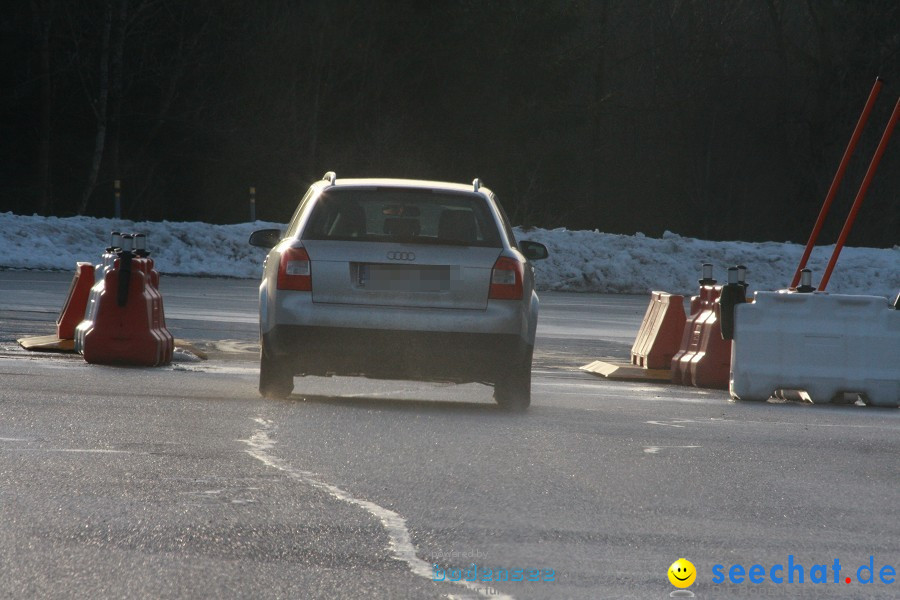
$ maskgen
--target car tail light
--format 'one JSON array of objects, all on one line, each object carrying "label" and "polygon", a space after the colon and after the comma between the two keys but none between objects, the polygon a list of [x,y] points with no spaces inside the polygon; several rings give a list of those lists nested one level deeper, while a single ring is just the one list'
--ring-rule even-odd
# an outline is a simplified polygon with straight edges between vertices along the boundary
[{"label": "car tail light", "polygon": [[311,272],[311,263],[307,251],[302,247],[292,247],[282,251],[277,280],[277,289],[282,290],[312,291]]},{"label": "car tail light", "polygon": [[512,258],[502,256],[497,259],[492,269],[489,299],[520,300],[523,295],[523,264]]}]

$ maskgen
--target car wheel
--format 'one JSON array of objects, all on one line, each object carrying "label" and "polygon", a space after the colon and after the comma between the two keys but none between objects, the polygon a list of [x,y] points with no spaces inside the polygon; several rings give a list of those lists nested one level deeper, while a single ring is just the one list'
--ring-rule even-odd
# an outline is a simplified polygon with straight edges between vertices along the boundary
[{"label": "car wheel", "polygon": [[527,360],[513,366],[509,372],[495,382],[494,393],[494,399],[503,408],[514,411],[522,411],[528,408],[530,404],[532,353],[528,352]]},{"label": "car wheel", "polygon": [[262,396],[269,398],[286,398],[293,392],[293,371],[286,365],[284,360],[279,360],[271,355],[266,346],[265,340],[263,340],[260,358],[260,368],[259,391]]}]

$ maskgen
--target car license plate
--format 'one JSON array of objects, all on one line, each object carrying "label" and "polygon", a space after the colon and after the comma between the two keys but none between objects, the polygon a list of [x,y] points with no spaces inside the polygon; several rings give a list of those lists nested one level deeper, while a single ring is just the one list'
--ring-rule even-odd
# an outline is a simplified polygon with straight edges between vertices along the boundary
[{"label": "car license plate", "polygon": [[372,291],[420,292],[429,293],[448,291],[450,282],[454,280],[454,273],[458,277],[459,268],[454,266],[387,265],[383,264],[359,264],[357,271],[357,286]]}]

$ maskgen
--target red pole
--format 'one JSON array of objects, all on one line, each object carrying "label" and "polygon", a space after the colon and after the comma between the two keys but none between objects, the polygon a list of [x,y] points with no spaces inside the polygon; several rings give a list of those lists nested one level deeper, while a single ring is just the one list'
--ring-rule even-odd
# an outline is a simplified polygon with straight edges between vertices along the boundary
[{"label": "red pole", "polygon": [[824,291],[826,287],[844,244],[854,223],[856,217],[878,165],[886,149],[887,144],[892,134],[895,125],[900,115],[900,99],[898,99],[885,130],[870,164],[843,228],[837,241],[835,249],[827,266],[819,287],[819,291]]},{"label": "red pole", "polygon": [[883,81],[879,76],[875,82],[840,163],[832,183],[828,191],[824,202],[791,283],[790,288],[796,288],[801,276],[801,272],[806,266],[813,247],[820,233],[840,183],[844,176],[850,159],[855,149],[864,127],[870,115],[877,97],[883,85]]}]

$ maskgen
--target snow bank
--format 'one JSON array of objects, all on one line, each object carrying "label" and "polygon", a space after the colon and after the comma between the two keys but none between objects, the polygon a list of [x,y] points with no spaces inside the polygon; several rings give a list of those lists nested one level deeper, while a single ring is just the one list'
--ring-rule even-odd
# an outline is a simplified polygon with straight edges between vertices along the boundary
[{"label": "snow bank", "polygon": [[135,222],[122,220],[81,217],[62,218],[14,215],[10,213],[0,213],[0,226],[4,234],[0,241],[0,267],[36,269],[71,270],[77,261],[97,262],[108,244],[110,231],[147,233],[147,246],[160,272],[164,274],[255,278],[261,276],[261,265],[267,251],[249,245],[247,241],[252,230],[279,227],[281,224],[261,222],[230,225],[214,225],[196,222]]},{"label": "snow bank", "polygon": [[[741,264],[748,267],[747,277],[751,290],[772,290],[785,288],[789,285],[804,249],[802,245],[785,243],[713,242],[683,237],[667,231],[660,240],[639,235],[631,236],[608,234],[598,232],[536,229],[528,232],[517,231],[518,237],[544,243],[550,251],[550,258],[535,263],[538,281],[543,289],[619,293],[645,293],[653,289],[686,294],[695,294],[702,263],[709,262],[715,266],[715,278],[725,280],[727,267]],[[900,288],[900,246],[891,249],[843,248],[827,289],[833,293],[872,294],[894,298]],[[807,267],[813,271],[813,285],[817,285],[834,250],[833,246],[815,247]]]},{"label": "snow bank", "polygon": [[[654,289],[686,294],[695,293],[700,263],[713,262],[717,279],[723,280],[727,266],[746,264],[751,290],[783,289],[790,281],[804,247],[785,243],[709,242],[666,232],[661,239],[584,231],[516,229],[517,237],[545,243],[550,251],[550,259],[535,262],[538,289],[567,291],[642,294]],[[259,278],[265,250],[249,246],[246,241],[253,230],[284,225],[264,222],[222,225],[193,222],[135,222],[83,217],[64,218],[27,216],[0,213],[0,268],[72,270],[76,261],[97,261],[108,241],[110,231],[142,232],[148,235],[148,247],[160,271],[165,274]],[[892,297],[900,290],[900,246],[889,249],[844,248],[827,290],[831,292],[869,294]],[[813,284],[817,284],[834,247],[816,247],[809,264],[814,273]]]}]

